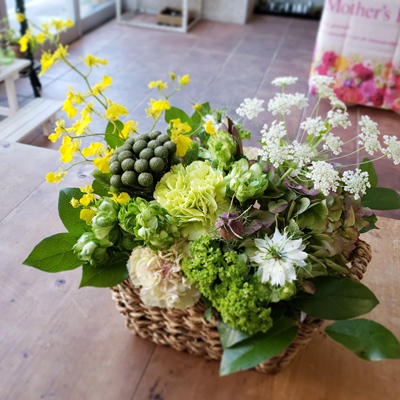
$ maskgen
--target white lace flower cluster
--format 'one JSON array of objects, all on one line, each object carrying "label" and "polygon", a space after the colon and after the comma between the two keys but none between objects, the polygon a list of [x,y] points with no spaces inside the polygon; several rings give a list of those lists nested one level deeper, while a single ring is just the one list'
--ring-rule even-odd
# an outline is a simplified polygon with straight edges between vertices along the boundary
[{"label": "white lace flower cluster", "polygon": [[250,120],[257,118],[258,114],[265,110],[262,106],[264,102],[264,100],[260,100],[256,98],[252,99],[248,98],[246,98],[241,104],[239,108],[236,111],[239,116],[248,118]]},{"label": "white lace flower cluster", "polygon": [[301,168],[309,163],[315,154],[312,148],[306,144],[302,144],[295,140],[291,144],[281,139],[288,137],[288,133],[283,122],[278,122],[274,121],[269,129],[266,124],[261,131],[262,135],[262,147],[259,152],[261,159],[270,163],[277,168],[283,165],[287,162],[292,162],[297,168]]}]

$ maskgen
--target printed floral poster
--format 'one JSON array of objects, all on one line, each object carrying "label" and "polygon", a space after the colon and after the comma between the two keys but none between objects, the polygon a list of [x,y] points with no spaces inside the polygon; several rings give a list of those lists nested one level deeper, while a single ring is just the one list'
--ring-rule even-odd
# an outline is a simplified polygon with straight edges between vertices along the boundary
[{"label": "printed floral poster", "polygon": [[346,103],[378,107],[400,111],[400,0],[326,0],[317,38],[312,69],[312,74],[326,75],[334,77],[336,81],[335,91],[338,97]]}]

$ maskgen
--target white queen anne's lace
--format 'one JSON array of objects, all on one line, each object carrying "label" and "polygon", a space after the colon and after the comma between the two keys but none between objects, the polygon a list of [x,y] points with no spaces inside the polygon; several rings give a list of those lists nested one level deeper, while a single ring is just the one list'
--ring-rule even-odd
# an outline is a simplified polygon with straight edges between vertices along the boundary
[{"label": "white queen anne's lace", "polygon": [[307,178],[313,180],[314,188],[322,192],[325,196],[329,195],[330,191],[336,191],[339,185],[339,174],[332,165],[324,161],[314,161],[308,169],[306,176]]},{"label": "white queen anne's lace", "polygon": [[344,190],[345,190],[354,195],[354,199],[356,200],[366,193],[366,189],[371,187],[369,181],[369,177],[368,173],[357,168],[355,171],[344,171],[342,178],[342,182],[344,183]]},{"label": "white queen anne's lace", "polygon": [[240,105],[240,106],[236,111],[237,114],[242,117],[245,117],[251,120],[256,118],[260,112],[264,111],[263,105],[264,101],[256,98],[250,99],[251,98],[246,98]]}]

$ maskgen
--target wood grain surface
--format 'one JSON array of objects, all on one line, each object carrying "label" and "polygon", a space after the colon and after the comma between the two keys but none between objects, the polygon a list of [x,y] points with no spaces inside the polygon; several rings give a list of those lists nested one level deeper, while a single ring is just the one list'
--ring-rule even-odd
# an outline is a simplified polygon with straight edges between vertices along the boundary
[{"label": "wood grain surface", "polygon": [[[53,274],[47,274],[21,264],[34,245],[44,237],[64,230],[57,214],[58,189],[67,186],[81,187],[89,181],[89,171],[84,168],[73,170],[59,186],[46,183],[43,176],[50,170],[56,170],[60,163],[57,152],[25,145],[0,142],[0,206],[0,400],[17,400],[56,399],[63,400],[226,400],[230,399],[313,400],[364,400],[375,399],[396,400],[400,398],[400,361],[394,360],[372,363],[359,359],[320,332],[315,334],[312,341],[286,370],[275,376],[249,371],[221,378],[218,375],[219,362],[209,361],[153,344],[130,334],[116,310],[107,289],[84,288],[79,290],[80,270]],[[380,301],[380,305],[367,316],[386,326],[400,338],[400,311],[399,307],[400,277],[399,246],[400,221],[381,218],[378,224],[379,228],[363,236],[373,246],[373,259],[363,282],[372,289]]]}]

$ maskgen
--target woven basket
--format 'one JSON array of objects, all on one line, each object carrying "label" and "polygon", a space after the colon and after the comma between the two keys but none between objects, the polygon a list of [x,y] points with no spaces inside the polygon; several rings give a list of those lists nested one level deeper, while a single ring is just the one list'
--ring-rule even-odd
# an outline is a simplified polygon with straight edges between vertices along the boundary
[{"label": "woven basket", "polygon": [[[182,310],[167,308],[150,307],[143,304],[140,298],[138,289],[133,286],[129,279],[112,288],[112,297],[116,302],[116,307],[125,318],[127,327],[131,332],[143,338],[148,339],[159,345],[167,345],[179,351],[186,351],[191,354],[217,360],[221,359],[222,353],[222,348],[217,327],[217,317],[213,316],[210,322],[203,317],[207,307],[200,299],[193,307]],[[304,321],[298,323],[298,333],[295,339],[287,349],[277,356],[257,365],[255,369],[260,372],[275,373],[287,366],[299,350],[305,346],[310,340],[314,331],[322,324],[321,320],[307,316]],[[371,247],[365,242],[359,240],[351,261],[351,277],[356,280],[361,280],[371,259]]]}]

